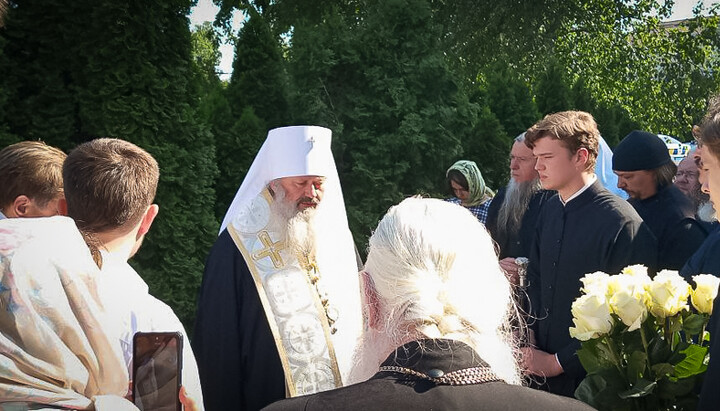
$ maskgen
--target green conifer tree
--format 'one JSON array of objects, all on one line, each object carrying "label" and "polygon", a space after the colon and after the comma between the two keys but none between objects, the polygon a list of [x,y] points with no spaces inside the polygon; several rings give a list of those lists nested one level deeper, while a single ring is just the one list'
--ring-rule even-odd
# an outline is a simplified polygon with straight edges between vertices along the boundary
[{"label": "green conifer tree", "polygon": [[291,72],[296,90],[292,100],[297,122],[326,125],[334,131],[334,151],[343,187],[350,225],[361,249],[370,231],[389,206],[409,195],[420,193],[439,195],[443,189],[446,168],[463,156],[461,142],[471,133],[476,120],[477,106],[470,104],[459,88],[449,69],[438,41],[440,28],[433,23],[429,2],[422,0],[389,0],[371,2],[351,15],[328,14],[321,24],[298,25],[295,29],[291,54]]},{"label": "green conifer tree", "polygon": [[78,143],[74,138],[78,133],[78,127],[72,87],[78,81],[77,69],[83,65],[83,56],[78,54],[77,46],[72,40],[73,32],[63,36],[60,32],[64,26],[69,33],[71,26],[76,32],[84,26],[78,13],[82,13],[81,6],[74,2],[69,4],[61,1],[50,0],[41,4],[18,1],[8,8],[0,34],[3,39],[3,49],[0,55],[1,88],[6,94],[6,104],[3,108],[3,115],[12,140],[41,140],[65,150]]},{"label": "green conifer tree", "polygon": [[568,110],[572,108],[572,105],[570,88],[565,78],[564,69],[555,59],[551,59],[548,64],[544,73],[543,72],[535,85],[536,103],[539,110],[543,116],[552,113]]},{"label": "green conifer tree", "polygon": [[14,68],[12,80],[15,84],[11,97],[21,108],[13,111],[9,130],[25,138],[45,137],[47,142],[64,148],[93,138],[110,136],[134,142],[148,151],[159,161],[161,173],[156,201],[160,206],[160,213],[133,263],[150,287],[151,293],[168,303],[188,327],[193,322],[197,290],[202,274],[204,260],[217,232],[217,223],[213,215],[214,194],[212,184],[217,172],[212,135],[197,120],[196,71],[192,68],[190,35],[187,16],[191,0],[177,0],[150,3],[138,1],[82,0],[67,2],[50,0],[42,2],[22,2],[10,11],[4,36],[6,40],[7,64]]},{"label": "green conifer tree", "polygon": [[540,118],[540,114],[534,101],[529,86],[507,67],[503,65],[495,65],[487,76],[486,83],[484,87],[487,103],[508,134],[513,137],[525,131]]},{"label": "green conifer tree", "polygon": [[[8,89],[8,85],[1,81],[0,82],[0,148],[7,146],[21,140],[15,135],[10,133],[7,114],[9,109],[8,105],[10,100],[10,93]],[[5,37],[0,36],[0,69],[2,69],[6,60],[4,54]]]},{"label": "green conifer tree", "polygon": [[240,29],[236,44],[232,76],[227,91],[228,99],[235,115],[239,116],[246,107],[251,107],[257,116],[265,121],[268,127],[273,128],[286,125],[288,119],[287,84],[282,53],[279,40],[273,33],[270,27],[261,14],[249,7],[248,12],[250,17]]},{"label": "green conifer tree", "polygon": [[[247,10],[250,17],[241,28],[237,38],[232,76],[225,93],[231,117],[229,121],[218,116],[218,120],[231,126],[217,133],[217,158],[221,176],[216,185],[217,197],[216,214],[220,219],[224,215],[237,190],[267,134],[268,129],[288,125],[287,82],[282,54],[279,41],[261,14],[250,6]],[[220,129],[216,121],[214,129]]]},{"label": "green conifer tree", "polygon": [[613,147],[618,144],[621,139],[631,131],[642,127],[639,124],[631,119],[627,111],[621,107],[618,102],[614,105],[609,105],[605,103],[599,103],[593,98],[584,78],[580,76],[573,85],[571,92],[574,109],[588,112],[593,115],[598,125],[599,131],[609,146]]}]

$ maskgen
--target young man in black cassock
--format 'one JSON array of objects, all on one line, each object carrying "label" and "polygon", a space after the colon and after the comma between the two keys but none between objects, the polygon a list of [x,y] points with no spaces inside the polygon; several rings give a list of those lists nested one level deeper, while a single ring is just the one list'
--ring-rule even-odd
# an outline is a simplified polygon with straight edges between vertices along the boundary
[{"label": "young man in black cassock", "polygon": [[528,290],[533,318],[529,321],[536,346],[523,348],[523,356],[528,372],[543,382],[540,388],[566,396],[573,396],[575,389],[585,375],[576,353],[581,344],[570,337],[568,329],[572,324],[571,304],[580,295],[581,279],[586,273],[598,271],[617,274],[626,266],[634,264],[654,265],[656,258],[656,238],[628,203],[605,189],[593,172],[598,150],[599,133],[593,117],[586,112],[570,111],[549,115],[529,129],[526,134],[526,142],[537,159],[536,166],[543,188],[559,191],[543,208],[537,224],[535,241],[531,251],[528,273]]},{"label": "young man in black cassock", "polygon": [[694,218],[695,210],[691,200],[680,191],[673,183],[677,167],[673,162],[665,144],[657,135],[642,131],[633,131],[625,137],[615,149],[613,157],[613,169],[618,177],[618,187],[627,192],[630,198],[629,202],[653,232],[658,241],[658,254],[657,271],[664,269],[679,270],[698,249],[705,239],[707,234],[704,228]]}]

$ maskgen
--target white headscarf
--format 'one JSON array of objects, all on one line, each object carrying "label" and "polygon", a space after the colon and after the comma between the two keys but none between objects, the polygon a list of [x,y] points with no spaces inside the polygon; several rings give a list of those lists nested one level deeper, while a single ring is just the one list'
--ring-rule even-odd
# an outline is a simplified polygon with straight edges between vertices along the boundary
[{"label": "white headscarf", "polygon": [[316,252],[318,267],[331,302],[339,309],[340,316],[335,325],[338,331],[332,338],[344,385],[349,382],[348,375],[352,360],[352,355],[362,328],[360,305],[359,279],[352,237],[348,225],[342,192],[331,149],[331,129],[315,126],[292,126],[270,130],[267,138],[257,155],[224,218],[221,233],[230,223],[240,231],[248,231],[243,222],[236,218],[246,210],[271,181],[278,178],[300,176],[325,176],[322,200],[316,211],[313,221],[317,244]]},{"label": "white headscarf", "polygon": [[16,405],[20,408],[47,405],[77,409],[116,410],[138,410],[133,404],[123,398],[128,389],[129,377],[120,349],[118,319],[105,310],[96,282],[100,273],[91,256],[89,250],[72,220],[66,217],[7,219],[0,221],[0,367],[3,371],[0,386],[0,398],[5,406]]}]

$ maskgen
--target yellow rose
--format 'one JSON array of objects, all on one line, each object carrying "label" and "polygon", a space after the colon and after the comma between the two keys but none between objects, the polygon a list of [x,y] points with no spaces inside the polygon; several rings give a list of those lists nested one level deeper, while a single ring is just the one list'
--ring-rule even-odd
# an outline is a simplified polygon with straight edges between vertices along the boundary
[{"label": "yellow rose", "polygon": [[581,341],[586,341],[593,338],[597,338],[609,333],[613,324],[609,305],[604,295],[596,294],[585,294],[576,299],[573,303],[571,310],[575,327],[569,327],[570,336]]},{"label": "yellow rose", "polygon": [[676,271],[664,270],[657,274],[650,284],[646,287],[650,297],[650,311],[656,318],[664,318],[675,315],[684,309],[690,309],[687,302],[692,288]]},{"label": "yellow rose", "polygon": [[639,328],[642,323],[647,317],[647,306],[648,296],[645,289],[645,280],[640,276],[628,274],[619,274],[611,277],[609,283],[610,296],[609,301],[611,311],[617,315],[625,325],[629,327],[627,331],[633,331]]},{"label": "yellow rose", "polygon": [[700,313],[711,314],[713,309],[713,302],[718,293],[718,287],[720,284],[720,278],[709,274],[701,274],[692,277],[697,287],[691,292],[691,300],[693,305]]},{"label": "yellow rose", "polygon": [[651,283],[651,278],[649,277],[647,267],[637,264],[639,265],[632,265],[624,268],[621,274],[626,274],[635,277],[640,280],[647,284]]},{"label": "yellow rose", "polygon": [[608,295],[608,285],[610,278],[608,274],[601,272],[587,273],[581,280],[583,284],[582,291],[586,294],[595,294]]}]

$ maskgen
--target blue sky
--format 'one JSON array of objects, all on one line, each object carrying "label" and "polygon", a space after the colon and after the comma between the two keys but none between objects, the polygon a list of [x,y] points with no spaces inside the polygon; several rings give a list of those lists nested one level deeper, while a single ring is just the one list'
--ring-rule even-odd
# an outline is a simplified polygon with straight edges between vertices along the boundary
[{"label": "blue sky", "polygon": [[[200,24],[206,21],[213,21],[215,16],[220,9],[212,3],[212,0],[199,0],[197,6],[191,10],[190,16],[191,27],[197,24]],[[221,78],[225,80],[229,79],[232,71],[232,64],[234,56],[233,45],[225,43],[220,46],[221,58],[220,64],[216,67],[221,74]],[[698,0],[676,0],[674,5],[673,12],[669,19],[670,21],[684,19],[692,16],[692,9]],[[236,12],[233,17],[232,27],[236,31],[241,27],[243,19],[242,14]],[[709,7],[713,0],[702,0],[705,7]]]}]

